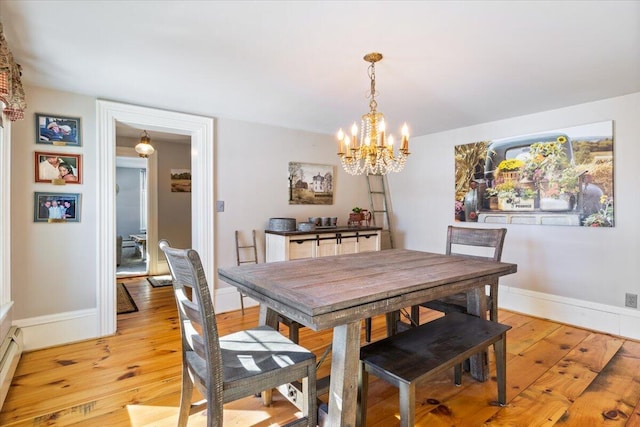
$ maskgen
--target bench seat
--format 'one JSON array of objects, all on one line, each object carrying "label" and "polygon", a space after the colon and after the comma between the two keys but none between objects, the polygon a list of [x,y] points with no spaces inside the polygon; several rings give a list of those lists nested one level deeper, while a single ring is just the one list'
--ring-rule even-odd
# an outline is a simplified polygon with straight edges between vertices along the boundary
[{"label": "bench seat", "polygon": [[359,392],[360,406],[357,425],[366,425],[366,405],[368,386],[368,374],[372,374],[399,388],[401,426],[413,426],[415,422],[415,389],[420,382],[451,367],[455,367],[455,383],[461,384],[462,362],[474,354],[484,351],[493,344],[495,349],[498,390],[498,403],[506,404],[506,332],[512,327],[466,314],[453,312],[438,319],[370,344],[361,348]]}]

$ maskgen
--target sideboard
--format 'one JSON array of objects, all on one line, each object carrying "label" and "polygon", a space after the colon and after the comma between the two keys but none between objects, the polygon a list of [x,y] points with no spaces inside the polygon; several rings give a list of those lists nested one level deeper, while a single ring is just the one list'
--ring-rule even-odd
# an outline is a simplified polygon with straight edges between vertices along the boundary
[{"label": "sideboard", "polygon": [[376,251],[381,250],[381,227],[335,227],[323,229],[317,229],[313,231],[277,231],[265,230],[266,262],[284,261],[296,259],[320,257],[334,255]]}]

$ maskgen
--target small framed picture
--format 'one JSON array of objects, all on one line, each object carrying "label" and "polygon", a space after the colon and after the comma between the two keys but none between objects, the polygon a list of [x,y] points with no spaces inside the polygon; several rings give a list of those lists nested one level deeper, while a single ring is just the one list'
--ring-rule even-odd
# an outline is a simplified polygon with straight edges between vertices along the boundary
[{"label": "small framed picture", "polygon": [[36,143],[43,144],[66,146],[81,146],[81,118],[67,117],[54,115],[35,113],[36,123]]},{"label": "small framed picture", "polygon": [[46,222],[50,223],[59,222],[80,222],[81,204],[81,194],[77,193],[63,193],[41,192],[36,192],[34,195],[34,222]]},{"label": "small framed picture", "polygon": [[65,153],[41,152],[35,152],[34,165],[36,182],[48,182],[61,185],[68,184],[78,184],[82,183],[82,155]]}]

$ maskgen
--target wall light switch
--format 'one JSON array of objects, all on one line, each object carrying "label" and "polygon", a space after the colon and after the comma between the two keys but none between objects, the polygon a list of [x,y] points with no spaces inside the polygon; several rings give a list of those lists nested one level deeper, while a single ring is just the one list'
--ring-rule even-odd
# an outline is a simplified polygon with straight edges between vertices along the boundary
[{"label": "wall light switch", "polygon": [[216,211],[219,212],[224,212],[224,201],[216,201]]}]

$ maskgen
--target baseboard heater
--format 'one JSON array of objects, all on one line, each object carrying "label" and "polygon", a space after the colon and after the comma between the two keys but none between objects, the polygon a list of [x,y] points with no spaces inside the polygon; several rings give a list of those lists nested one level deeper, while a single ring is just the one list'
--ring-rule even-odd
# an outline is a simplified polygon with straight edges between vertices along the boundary
[{"label": "baseboard heater", "polygon": [[22,330],[14,326],[10,328],[10,329],[5,339],[0,346],[0,409],[3,404],[11,384],[12,379],[16,369],[23,350],[23,339]]}]

